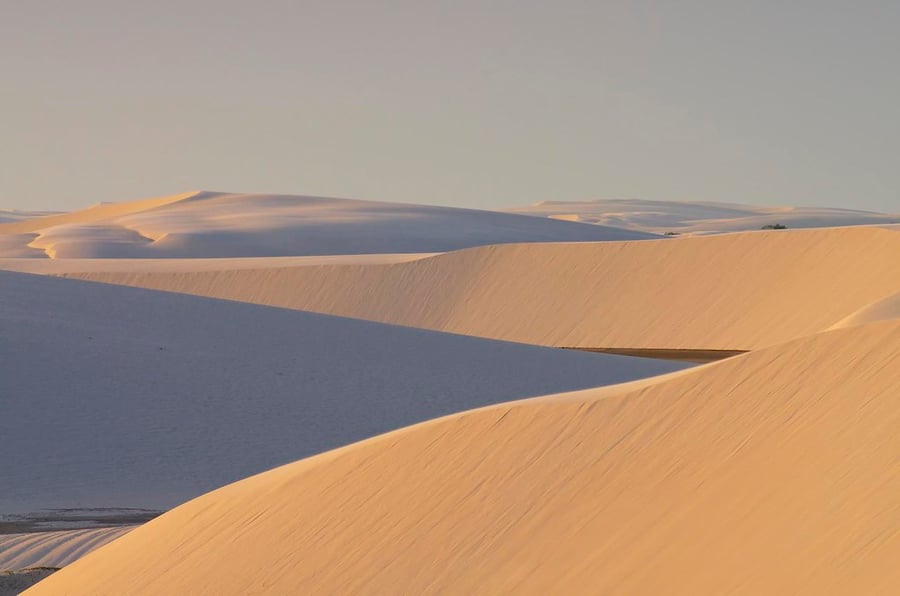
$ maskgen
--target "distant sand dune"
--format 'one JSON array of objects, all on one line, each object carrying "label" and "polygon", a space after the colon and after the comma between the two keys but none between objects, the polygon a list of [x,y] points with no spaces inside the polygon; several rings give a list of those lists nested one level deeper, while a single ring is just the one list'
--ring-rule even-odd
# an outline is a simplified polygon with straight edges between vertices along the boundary
[{"label": "distant sand dune", "polygon": [[40,217],[7,223],[0,223],[0,234],[20,234],[33,232],[59,225],[68,224],[86,224],[108,220],[169,205],[204,194],[200,190],[176,195],[119,203],[103,203],[95,205],[86,209]]},{"label": "distant sand dune", "polygon": [[428,422],[289,465],[209,493],[170,512],[53,575],[27,594],[298,593],[600,593],[651,594],[894,593],[900,583],[900,525],[897,428],[900,424],[900,323],[889,322],[833,331],[729,359],[639,387],[590,390],[493,406]]},{"label": "distant sand dune", "polygon": [[[72,277],[286,307],[518,342],[567,347],[750,350],[823,331],[859,310],[900,291],[900,233],[875,226],[747,233],[640,242],[520,244],[480,247],[397,264],[353,264],[210,271],[178,265],[172,272],[141,272],[139,264],[131,271],[73,273]],[[80,271],[73,260],[70,271]]]},{"label": "distant sand dune", "polygon": [[529,206],[504,209],[508,212],[597,224],[657,233],[698,234],[757,230],[766,225],[781,224],[791,228],[827,227],[900,223],[900,213],[888,214],[852,209],[794,206],[768,206],[727,203],[685,201],[658,201],[634,199],[614,200],[599,200],[589,201],[544,201]]},{"label": "distant sand dune", "polygon": [[[55,259],[82,258],[152,258],[239,257],[438,252],[488,244],[511,242],[632,240],[658,237],[649,233],[524,216],[515,214],[445,207],[302,196],[197,192],[154,199],[100,205],[74,212],[0,224],[0,257],[40,256],[26,251],[26,247],[42,249],[44,256]],[[37,235],[30,239],[23,234]]]}]

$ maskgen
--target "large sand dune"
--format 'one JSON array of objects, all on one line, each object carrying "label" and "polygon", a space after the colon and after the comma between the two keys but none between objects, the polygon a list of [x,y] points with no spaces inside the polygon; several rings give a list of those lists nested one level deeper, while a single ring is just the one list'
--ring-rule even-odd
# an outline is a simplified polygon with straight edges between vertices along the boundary
[{"label": "large sand dune", "polygon": [[271,471],[210,493],[168,513],[45,580],[28,594],[295,593],[600,593],[651,594],[894,593],[900,583],[900,525],[897,428],[900,423],[900,323],[890,322],[833,331],[723,361],[636,388],[607,388],[498,405],[421,424]]},{"label": "large sand dune", "polygon": [[626,199],[620,200],[566,201],[544,201],[530,206],[511,208],[503,211],[571,221],[576,221],[663,234],[669,232],[684,234],[714,233],[757,230],[766,225],[780,224],[792,228],[824,227],[900,223],[900,213],[890,214],[851,209],[793,206],[765,206],[728,203]]},{"label": "large sand dune", "polygon": [[621,240],[651,238],[651,234],[504,213],[443,207],[283,195],[236,194],[197,192],[139,201],[98,205],[89,209],[34,219],[0,224],[0,257],[23,257],[80,258],[239,257],[438,252],[487,244],[512,242]]},{"label": "large sand dune", "polygon": [[41,508],[101,507],[167,508],[213,488],[279,464],[409,424],[472,407],[554,391],[603,385],[684,368],[683,364],[564,351],[477,339],[314,314],[20,273],[0,272],[0,436],[11,452],[0,460],[0,513],[22,513]]},{"label": "large sand dune", "polygon": [[[567,347],[742,350],[764,347],[824,330],[876,302],[900,292],[900,231],[874,227],[858,227],[744,233],[642,242],[522,244],[481,247],[395,264],[338,264],[297,267],[263,267],[213,271],[212,265],[175,263],[143,273],[137,261],[132,271],[72,273],[75,277],[335,314],[403,325],[527,343]],[[72,262],[69,271],[85,271],[77,260]]]}]

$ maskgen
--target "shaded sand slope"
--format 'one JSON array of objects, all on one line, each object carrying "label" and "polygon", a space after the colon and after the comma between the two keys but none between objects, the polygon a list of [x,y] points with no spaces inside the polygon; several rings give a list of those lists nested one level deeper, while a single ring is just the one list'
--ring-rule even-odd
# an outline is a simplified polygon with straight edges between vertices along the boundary
[{"label": "shaded sand slope", "polygon": [[351,265],[230,271],[120,272],[72,274],[81,278],[302,309],[457,333],[544,345],[600,348],[753,349],[818,332],[878,300],[900,291],[900,232],[878,228],[835,228],[831,229],[758,232],[643,242],[528,244],[481,247],[393,265]]},{"label": "shaded sand slope", "polygon": [[110,527],[109,528],[87,529],[0,535],[0,571],[22,569],[33,567],[61,567],[71,563],[93,550],[132,530],[134,526]]},{"label": "shaded sand slope", "polygon": [[882,323],[825,333],[702,367],[635,390],[608,388],[504,404],[428,422],[258,475],[187,503],[60,571],[27,594],[296,593],[607,593],[638,594],[895,593],[900,586],[900,520],[898,475],[900,410],[900,323]]},{"label": "shaded sand slope", "polygon": [[[467,209],[302,196],[198,192],[149,200],[102,205],[71,213],[0,225],[0,257],[25,257],[39,255],[57,258],[249,257],[381,253],[437,252],[494,243],[548,241],[584,241],[656,238],[653,234],[511,214]],[[31,255],[25,248],[42,251]]]},{"label": "shaded sand slope", "polygon": [[0,438],[15,450],[0,460],[0,514],[75,507],[139,507],[162,510],[223,484],[286,462],[412,423],[472,407],[560,390],[592,387],[680,369],[683,364],[570,352],[457,336],[322,315],[159,292],[0,271]]}]

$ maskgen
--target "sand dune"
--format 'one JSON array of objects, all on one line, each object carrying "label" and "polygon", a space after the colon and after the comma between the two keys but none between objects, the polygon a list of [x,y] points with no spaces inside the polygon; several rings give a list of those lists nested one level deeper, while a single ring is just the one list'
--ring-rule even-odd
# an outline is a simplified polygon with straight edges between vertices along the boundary
[{"label": "sand dune", "polygon": [[61,567],[72,563],[91,551],[119,537],[132,530],[134,526],[110,527],[109,528],[87,529],[0,535],[0,571],[22,569],[34,567]]},{"label": "sand dune", "polygon": [[[438,252],[480,245],[513,242],[621,240],[651,238],[651,234],[494,212],[454,208],[297,196],[198,192],[155,199],[99,205],[85,210],[0,225],[0,257],[100,258],[239,257]],[[43,251],[27,253],[26,248]]]},{"label": "sand dune", "polygon": [[0,436],[19,456],[0,458],[0,514],[74,507],[139,507],[162,510],[213,488],[279,464],[429,418],[482,405],[554,391],[603,385],[681,369],[684,364],[555,350],[450,335],[314,314],[41,276],[0,272],[0,395],[3,401]]},{"label": "sand dune", "polygon": [[511,208],[503,211],[572,221],[598,224],[633,230],[658,233],[675,232],[682,234],[714,233],[757,230],[766,225],[781,224],[793,228],[825,227],[900,223],[900,213],[888,214],[859,210],[816,207],[786,206],[777,207],[707,202],[630,200],[596,200],[592,201],[547,201],[524,207]]},{"label": "sand dune", "polygon": [[[141,272],[139,262],[133,271],[73,273],[73,277],[300,309],[470,335],[544,345],[607,348],[700,349],[746,350],[772,345],[825,330],[854,313],[900,291],[900,232],[881,228],[857,227],[748,233],[641,242],[523,244],[480,247],[397,264],[354,264],[210,271],[180,265],[172,272]],[[72,261],[72,270],[79,271],[77,261]]]},{"label": "sand dune", "polygon": [[28,594],[291,593],[574,593],[585,592],[635,594],[892,593],[900,581],[900,527],[897,426],[900,422],[900,323],[890,322],[829,332],[702,367],[635,390],[592,390],[494,406],[425,423],[258,475],[191,501],[93,553],[38,585]]}]

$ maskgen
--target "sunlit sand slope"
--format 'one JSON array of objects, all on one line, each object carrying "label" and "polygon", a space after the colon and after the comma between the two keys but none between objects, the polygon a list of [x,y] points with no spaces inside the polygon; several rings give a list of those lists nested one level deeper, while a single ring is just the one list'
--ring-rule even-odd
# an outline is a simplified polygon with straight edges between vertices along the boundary
[{"label": "sunlit sand slope", "polygon": [[866,227],[758,232],[643,242],[502,245],[476,248],[393,265],[346,265],[187,272],[184,267],[172,272],[90,272],[76,277],[342,315],[391,323],[543,345],[607,348],[754,349],[821,331],[873,303],[900,291],[900,231]]},{"label": "sunlit sand slope", "polygon": [[438,593],[805,594],[886,594],[900,591],[900,477],[895,464],[900,458],[900,324],[891,322],[834,331],[715,363],[636,390],[591,390],[500,405],[432,421],[258,475],[187,503],[91,554],[38,585],[30,594]]},{"label": "sunlit sand slope", "polygon": [[0,459],[0,515],[47,509],[114,507],[168,508],[213,488],[290,461],[440,415],[516,398],[620,382],[684,368],[684,364],[547,349],[398,327],[316,314],[34,275],[0,271],[0,436],[10,451]]}]

